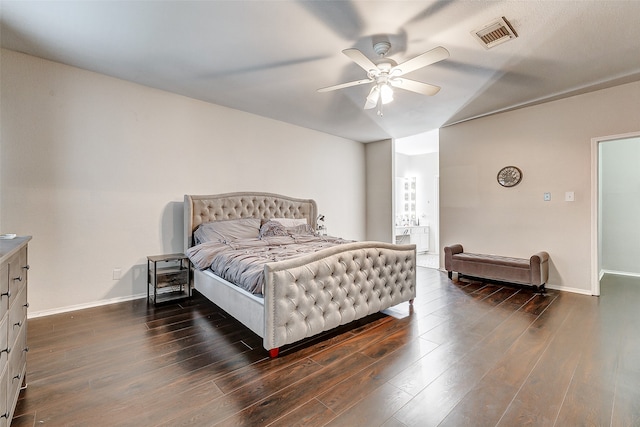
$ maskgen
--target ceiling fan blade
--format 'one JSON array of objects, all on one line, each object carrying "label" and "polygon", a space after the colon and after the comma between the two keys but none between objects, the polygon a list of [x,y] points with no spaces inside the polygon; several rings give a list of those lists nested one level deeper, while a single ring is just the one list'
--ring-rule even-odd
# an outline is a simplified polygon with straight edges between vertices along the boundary
[{"label": "ceiling fan blade", "polygon": [[446,59],[450,56],[448,51],[443,47],[439,46],[424,53],[395,66],[390,71],[390,75],[400,76],[409,73],[418,69],[440,61]]},{"label": "ceiling fan blade", "polygon": [[433,85],[412,80],[404,78],[394,78],[389,80],[389,82],[393,87],[410,91],[425,95],[430,96],[434,95],[439,92],[440,88],[441,87]]},{"label": "ceiling fan blade", "polygon": [[363,80],[354,81],[336,85],[331,86],[323,88],[317,89],[317,92],[327,92],[340,89],[363,84],[369,83],[373,81],[372,79],[361,79]]},{"label": "ceiling fan blade", "polygon": [[379,68],[375,64],[360,51],[354,48],[349,48],[351,49],[346,49],[342,51],[348,57],[354,62],[366,71],[368,72],[372,70],[376,70]]}]

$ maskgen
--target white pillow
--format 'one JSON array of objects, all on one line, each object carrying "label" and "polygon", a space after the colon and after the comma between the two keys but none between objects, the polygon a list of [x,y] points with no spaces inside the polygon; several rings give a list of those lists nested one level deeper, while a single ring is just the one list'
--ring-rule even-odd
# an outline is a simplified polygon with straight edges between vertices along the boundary
[{"label": "white pillow", "polygon": [[308,223],[306,218],[293,219],[295,218],[270,218],[270,221],[275,221],[279,223],[285,227],[296,227],[300,225],[304,225]]},{"label": "white pillow", "polygon": [[195,230],[194,237],[197,244],[209,241],[225,241],[250,238],[257,238],[260,230],[260,219],[254,218],[243,218],[241,219],[221,220],[202,224]]}]

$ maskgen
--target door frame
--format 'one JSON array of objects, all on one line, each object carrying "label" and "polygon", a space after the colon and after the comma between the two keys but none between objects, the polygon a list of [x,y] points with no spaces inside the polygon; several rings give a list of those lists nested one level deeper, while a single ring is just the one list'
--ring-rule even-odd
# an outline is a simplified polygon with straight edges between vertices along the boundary
[{"label": "door frame", "polygon": [[600,143],[618,140],[634,138],[640,137],[640,131],[628,133],[601,137],[595,137],[591,139],[591,293],[595,296],[600,296],[600,282],[601,278],[600,257],[601,242],[600,235],[600,160],[599,156],[600,148]]}]

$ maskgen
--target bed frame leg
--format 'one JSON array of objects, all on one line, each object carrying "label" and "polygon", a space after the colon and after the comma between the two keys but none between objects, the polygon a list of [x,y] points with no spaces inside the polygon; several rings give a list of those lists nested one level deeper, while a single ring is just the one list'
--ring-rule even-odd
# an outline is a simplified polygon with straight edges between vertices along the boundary
[{"label": "bed frame leg", "polygon": [[279,348],[274,348],[269,350],[269,354],[270,358],[276,358],[278,356],[279,352]]}]

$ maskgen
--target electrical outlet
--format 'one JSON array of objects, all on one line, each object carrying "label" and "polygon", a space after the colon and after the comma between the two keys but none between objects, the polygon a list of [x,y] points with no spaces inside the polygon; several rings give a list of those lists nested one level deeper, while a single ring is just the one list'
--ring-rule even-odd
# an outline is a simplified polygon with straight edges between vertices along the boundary
[{"label": "electrical outlet", "polygon": [[565,201],[571,202],[575,201],[575,193],[572,191],[567,191],[569,192],[565,192]]},{"label": "electrical outlet", "polygon": [[117,269],[113,269],[113,280],[120,280],[121,278],[121,269],[119,268],[115,268]]},{"label": "electrical outlet", "polygon": [[551,199],[551,193],[549,192],[545,192],[544,195],[544,201],[550,201]]}]

